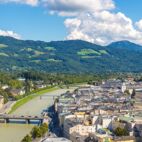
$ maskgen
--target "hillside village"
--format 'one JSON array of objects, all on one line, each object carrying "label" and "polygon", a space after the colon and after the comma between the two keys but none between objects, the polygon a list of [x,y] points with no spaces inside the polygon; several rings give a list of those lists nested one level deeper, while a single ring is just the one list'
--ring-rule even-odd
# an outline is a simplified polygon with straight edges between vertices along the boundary
[{"label": "hillside village", "polygon": [[[126,80],[122,82],[122,81],[114,79],[115,80],[109,80],[105,81],[100,84],[85,86],[87,87],[82,87],[77,89],[73,92],[68,92],[62,95],[55,100],[55,110],[57,114],[59,122],[59,126],[61,130],[63,136],[73,142],[120,142],[141,142],[142,138],[142,107],[141,100],[142,82],[136,82],[131,77]],[[48,142],[48,139],[44,141],[44,142]]]}]

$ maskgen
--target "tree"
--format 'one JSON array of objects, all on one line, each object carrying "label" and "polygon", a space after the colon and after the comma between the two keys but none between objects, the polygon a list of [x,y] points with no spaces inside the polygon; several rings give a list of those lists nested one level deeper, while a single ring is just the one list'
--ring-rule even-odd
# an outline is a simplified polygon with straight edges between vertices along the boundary
[{"label": "tree", "polygon": [[130,95],[129,90],[125,90],[124,94],[126,95]]},{"label": "tree", "polygon": [[7,92],[1,89],[0,90],[0,96],[1,94],[4,98],[4,103],[7,103],[8,102],[8,98],[9,96]]},{"label": "tree", "polygon": [[31,132],[32,137],[34,138],[38,138],[42,136],[42,133],[40,128],[36,126],[34,127],[33,128]]},{"label": "tree", "polygon": [[17,80],[13,80],[15,79],[11,80],[7,83],[13,88],[14,88],[18,89],[23,87],[23,83]]},{"label": "tree", "polygon": [[26,93],[29,93],[32,87],[32,82],[30,80],[26,80],[25,83],[25,87]]},{"label": "tree", "polygon": [[121,128],[119,127],[115,129],[114,134],[117,136],[128,136],[129,134],[128,130],[125,128]]},{"label": "tree", "polygon": [[131,98],[135,98],[136,92],[134,88],[132,92]]},{"label": "tree", "polygon": [[48,125],[45,123],[44,123],[38,128],[40,128],[42,136],[44,136],[47,131],[48,131]]},{"label": "tree", "polygon": [[21,142],[32,142],[32,139],[30,135],[26,135]]}]

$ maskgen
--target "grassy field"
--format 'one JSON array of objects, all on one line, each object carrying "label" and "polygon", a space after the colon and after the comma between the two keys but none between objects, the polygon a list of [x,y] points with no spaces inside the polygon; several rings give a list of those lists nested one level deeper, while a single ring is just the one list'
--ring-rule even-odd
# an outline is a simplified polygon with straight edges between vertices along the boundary
[{"label": "grassy field", "polygon": [[59,88],[55,87],[53,88],[42,90],[27,96],[17,101],[12,107],[9,113],[10,114],[16,110],[18,108],[28,102],[36,97],[37,97],[44,94],[58,89]]},{"label": "grassy field", "polygon": [[0,44],[0,48],[4,48],[8,47],[8,46],[4,44]]},{"label": "grassy field", "polygon": [[98,51],[102,54],[107,54],[109,53],[105,50],[100,50]]},{"label": "grassy field", "polygon": [[101,55],[101,53],[92,49],[82,49],[82,50],[77,53],[77,54],[81,56],[92,55],[99,55],[97,56]]},{"label": "grassy field", "polygon": [[9,55],[5,53],[1,52],[0,55],[1,56],[3,56],[8,57]]},{"label": "grassy field", "polygon": [[51,58],[53,59],[49,59],[46,61],[51,62],[56,62],[54,63],[62,62],[62,60],[58,60]]}]

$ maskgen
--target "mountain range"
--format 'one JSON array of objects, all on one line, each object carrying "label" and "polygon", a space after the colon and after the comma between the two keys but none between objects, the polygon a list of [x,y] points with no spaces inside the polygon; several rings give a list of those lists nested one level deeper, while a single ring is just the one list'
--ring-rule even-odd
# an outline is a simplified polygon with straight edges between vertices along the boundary
[{"label": "mountain range", "polygon": [[133,43],[128,41],[122,41],[114,42],[107,46],[102,46],[80,40],[53,41],[51,42],[38,41],[26,40],[19,40],[9,37],[0,36],[0,70],[5,71],[14,71],[16,70],[21,71],[28,70],[45,71],[55,73],[53,72],[60,73],[93,73],[116,72],[142,72],[142,46]]}]

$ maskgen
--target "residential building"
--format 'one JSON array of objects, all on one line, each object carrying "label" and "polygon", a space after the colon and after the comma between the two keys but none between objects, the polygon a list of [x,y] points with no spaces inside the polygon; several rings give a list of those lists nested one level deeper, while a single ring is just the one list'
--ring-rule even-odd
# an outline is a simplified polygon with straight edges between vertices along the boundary
[{"label": "residential building", "polygon": [[17,96],[26,94],[25,93],[25,89],[10,89],[9,92],[12,96]]}]

